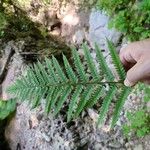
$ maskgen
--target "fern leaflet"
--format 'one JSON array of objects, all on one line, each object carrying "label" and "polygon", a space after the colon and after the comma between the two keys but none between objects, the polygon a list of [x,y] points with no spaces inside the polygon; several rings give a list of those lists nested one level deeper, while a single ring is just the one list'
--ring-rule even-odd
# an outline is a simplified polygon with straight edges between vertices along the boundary
[{"label": "fern leaflet", "polygon": [[90,51],[86,45],[84,44],[83,43],[83,48],[85,55],[86,60],[88,65],[88,69],[89,68],[92,75],[93,79],[98,80],[99,79],[99,75],[96,68],[90,53]]},{"label": "fern leaflet", "polygon": [[110,53],[112,57],[113,62],[115,66],[117,72],[120,78],[120,80],[124,80],[126,74],[122,64],[120,61],[119,57],[112,43],[112,42],[107,39],[108,46],[110,51]]},{"label": "fern leaflet", "polygon": [[114,126],[118,119],[121,112],[123,106],[127,97],[131,91],[131,89],[127,87],[123,87],[122,91],[119,98],[118,98],[116,106],[112,120],[111,127],[115,127]]},{"label": "fern leaflet", "polygon": [[112,87],[110,87],[110,88],[105,98],[104,98],[102,106],[99,114],[98,125],[100,125],[104,122],[108,109],[112,99],[116,92],[116,87],[114,86]]}]

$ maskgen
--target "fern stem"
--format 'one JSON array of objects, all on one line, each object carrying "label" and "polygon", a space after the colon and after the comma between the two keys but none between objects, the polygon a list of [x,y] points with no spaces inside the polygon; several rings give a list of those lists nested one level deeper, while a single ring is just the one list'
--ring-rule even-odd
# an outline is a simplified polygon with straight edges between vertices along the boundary
[{"label": "fern stem", "polygon": [[[107,84],[112,85],[117,84],[115,85],[119,84],[117,85],[122,84],[120,85],[124,84],[122,80],[118,81],[117,82],[115,81],[109,81],[103,82],[99,81],[95,81],[81,82],[74,83],[69,81],[68,82],[64,82],[55,84],[47,84],[46,86],[46,84],[35,86],[32,85],[31,87],[29,86],[25,88],[29,89],[27,88],[31,89],[33,88],[48,87],[64,87],[69,85],[70,86],[76,87],[76,86],[80,85],[84,86],[91,85],[95,84],[93,85],[102,85],[102,86]],[[19,88],[20,90],[20,87]]]},{"label": "fern stem", "polygon": [[[118,82],[114,81],[108,81],[104,82],[98,81],[88,81],[90,82],[85,82],[71,83],[70,81],[70,85],[74,86],[81,85],[86,86],[87,85],[91,85],[89,84],[94,85],[92,84],[99,85],[103,85],[110,84],[108,85],[115,84],[123,84],[123,81],[116,81]],[[69,82],[68,81],[68,83],[69,83]]]}]

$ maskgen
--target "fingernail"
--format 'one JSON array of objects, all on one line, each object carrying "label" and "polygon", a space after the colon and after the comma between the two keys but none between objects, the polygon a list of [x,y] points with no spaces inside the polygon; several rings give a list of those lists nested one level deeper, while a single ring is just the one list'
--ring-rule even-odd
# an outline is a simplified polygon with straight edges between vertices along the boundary
[{"label": "fingernail", "polygon": [[124,82],[124,85],[128,87],[130,87],[134,85],[132,82],[131,82],[126,78]]},{"label": "fingernail", "polygon": [[120,50],[120,52],[123,51],[124,48],[127,47],[128,44],[124,44],[124,46],[123,44]]}]

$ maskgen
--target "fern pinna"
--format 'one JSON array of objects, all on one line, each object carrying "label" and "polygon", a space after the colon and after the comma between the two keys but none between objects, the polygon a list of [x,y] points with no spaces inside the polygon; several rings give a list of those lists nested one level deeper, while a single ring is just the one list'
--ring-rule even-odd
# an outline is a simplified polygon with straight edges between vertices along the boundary
[{"label": "fern pinna", "polygon": [[[124,86],[123,81],[125,77],[125,72],[114,47],[112,43],[107,40],[110,53],[113,63],[120,78],[121,79],[117,82],[111,70],[107,65],[105,58],[102,53],[99,47],[95,45],[96,57],[99,65],[98,70],[96,67],[89,50],[85,43],[83,47],[85,58],[90,75],[87,74],[77,51],[74,47],[72,50],[72,55],[74,64],[73,68],[64,54],[63,57],[64,68],[62,68],[54,56],[50,59],[46,58],[43,63],[38,62],[28,68],[27,75],[23,76],[19,79],[12,85],[9,87],[8,92],[14,94],[18,99],[23,100],[28,100],[32,103],[33,107],[37,107],[39,104],[41,99],[46,99],[45,111],[47,114],[51,111],[55,115],[57,115],[63,106],[64,102],[68,100],[69,96],[69,106],[67,114],[67,120],[69,121],[74,118],[78,117],[81,112],[86,108],[91,107],[99,101],[103,99],[99,115],[98,123],[101,124],[104,122],[112,100],[117,92],[118,95],[118,88],[121,89],[120,95],[117,101],[112,121],[112,128],[118,119],[120,113],[127,97],[130,91],[130,88]],[[106,85],[109,86],[109,90],[107,92],[105,88]]]}]

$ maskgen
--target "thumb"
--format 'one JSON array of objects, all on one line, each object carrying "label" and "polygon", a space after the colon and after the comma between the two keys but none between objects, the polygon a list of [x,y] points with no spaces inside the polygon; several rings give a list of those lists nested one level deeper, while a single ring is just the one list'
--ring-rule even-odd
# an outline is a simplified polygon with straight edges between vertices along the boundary
[{"label": "thumb", "polygon": [[125,81],[124,82],[125,85],[128,86],[133,86],[134,85],[143,78],[144,78],[145,73],[144,75],[143,71],[145,70],[143,70],[144,66],[143,67],[144,64],[140,61],[139,61],[129,70],[128,70]]}]

